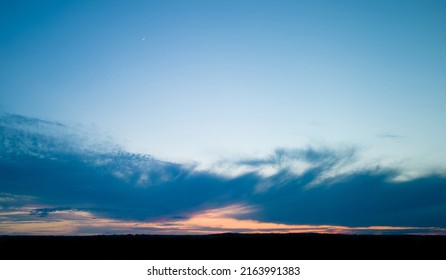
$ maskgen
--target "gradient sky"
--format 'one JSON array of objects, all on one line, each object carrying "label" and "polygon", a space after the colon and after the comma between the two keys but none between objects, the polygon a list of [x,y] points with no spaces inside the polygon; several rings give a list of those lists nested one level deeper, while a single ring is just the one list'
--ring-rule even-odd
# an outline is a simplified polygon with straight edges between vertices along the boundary
[{"label": "gradient sky", "polygon": [[[345,192],[362,175],[379,185],[372,198],[397,184],[408,184],[414,191],[398,204],[417,204],[412,201],[421,190],[417,183],[427,184],[428,193],[421,197],[430,204],[423,211],[441,220],[446,209],[445,200],[433,202],[436,195],[443,200],[446,153],[446,3],[441,1],[168,1],[0,1],[0,111],[4,112],[1,122],[3,134],[3,168],[23,175],[27,168],[10,163],[11,154],[33,153],[48,161],[50,157],[45,153],[72,154],[76,163],[87,161],[75,147],[98,158],[107,153],[116,161],[116,149],[127,155],[150,155],[166,164],[178,165],[187,174],[206,174],[206,182],[226,185],[228,180],[243,180],[244,196],[230,195],[233,199],[217,203],[212,195],[178,209],[152,210],[122,217],[113,211],[91,212],[95,204],[108,202],[92,200],[87,203],[54,198],[32,183],[19,191],[14,190],[20,176],[1,178],[0,199],[3,211],[12,207],[25,213],[39,209],[50,209],[45,217],[77,213],[75,220],[95,215],[125,223],[133,219],[154,223],[155,211],[161,216],[186,214],[182,222],[205,217],[219,209],[224,212],[211,217],[233,219],[224,209],[250,209],[243,218],[253,223],[276,223],[271,228],[293,225],[320,225],[362,227],[381,226],[445,227],[433,217],[431,222],[410,222],[406,216],[394,213],[386,218],[377,214],[363,223],[352,220],[324,219],[316,209],[313,216],[295,220],[273,210],[284,205],[292,210],[296,201],[269,200],[254,195],[261,191],[268,192],[290,184],[289,176],[284,179],[283,169],[292,172],[294,181],[318,170],[318,175],[305,183],[299,183],[299,192],[293,194],[301,201],[304,189],[336,184]],[[115,166],[107,169],[130,188],[145,184],[141,163],[137,159],[138,170],[127,173]],[[173,185],[183,188],[194,185],[196,178],[172,180],[167,194],[158,194],[163,197],[176,194]],[[93,166],[81,184],[100,185],[101,178],[91,174]],[[327,193],[311,194],[307,201],[313,201],[318,195],[339,197],[324,189]],[[45,143],[39,146],[29,139],[31,134]],[[128,181],[131,172],[139,173],[138,181]],[[253,181],[243,179],[246,174],[255,174]],[[335,203],[326,209],[337,209],[344,206]],[[94,195],[86,186],[84,196]],[[13,231],[0,222],[4,232]],[[195,191],[185,192],[186,197],[195,195]],[[166,173],[157,163],[157,172]],[[401,191],[392,189],[390,197]],[[130,191],[130,199],[139,196]],[[16,200],[30,203],[8,203]]]}]

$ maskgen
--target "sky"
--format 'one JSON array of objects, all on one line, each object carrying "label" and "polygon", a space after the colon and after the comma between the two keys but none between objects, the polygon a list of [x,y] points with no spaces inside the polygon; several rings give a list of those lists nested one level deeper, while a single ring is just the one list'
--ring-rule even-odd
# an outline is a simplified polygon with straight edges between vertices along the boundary
[{"label": "sky", "polygon": [[138,232],[187,233],[274,231],[289,232],[444,233],[446,214],[446,129],[446,17],[446,4],[442,1],[249,1],[24,1],[0,1],[0,127],[1,131],[0,234],[82,234]]}]

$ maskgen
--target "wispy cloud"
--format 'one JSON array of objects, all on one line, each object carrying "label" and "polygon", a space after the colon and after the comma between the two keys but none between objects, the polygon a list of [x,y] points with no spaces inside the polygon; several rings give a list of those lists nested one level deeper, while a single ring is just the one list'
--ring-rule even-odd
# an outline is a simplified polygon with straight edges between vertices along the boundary
[{"label": "wispy cloud", "polygon": [[378,134],[377,136],[381,138],[385,138],[396,139],[405,138],[405,136],[396,134],[382,133],[384,134]]},{"label": "wispy cloud", "polygon": [[20,195],[8,193],[0,193],[0,209],[6,209],[19,207],[30,203],[34,201],[35,199],[36,198],[28,195]]},{"label": "wispy cloud", "polygon": [[76,211],[71,208],[67,207],[58,207],[54,208],[43,208],[33,209],[30,214],[33,215],[35,215],[41,217],[47,217],[49,213],[54,213],[68,211]]},{"label": "wispy cloud", "polygon": [[[349,165],[359,156],[355,148],[332,148],[278,149],[268,156],[235,160],[231,165],[246,167],[245,171],[235,176],[230,177],[206,170],[197,171],[188,166],[161,161],[149,156],[129,153],[119,148],[94,150],[76,149],[78,141],[63,139],[71,134],[58,133],[57,129],[68,130],[66,126],[45,122],[42,127],[39,120],[22,117],[6,116],[0,122],[1,137],[0,180],[0,233],[41,233],[45,232],[85,234],[112,232],[140,232],[144,231],[190,233],[229,231],[247,232],[256,231],[269,231],[292,232],[296,231],[341,232],[430,232],[445,233],[441,228],[446,228],[446,178],[441,175],[432,175],[403,182],[396,182],[392,179],[399,175],[398,170],[372,167],[359,169],[348,169]],[[268,175],[258,171],[270,166],[276,169]],[[46,131],[49,126],[52,130],[51,134]]]}]

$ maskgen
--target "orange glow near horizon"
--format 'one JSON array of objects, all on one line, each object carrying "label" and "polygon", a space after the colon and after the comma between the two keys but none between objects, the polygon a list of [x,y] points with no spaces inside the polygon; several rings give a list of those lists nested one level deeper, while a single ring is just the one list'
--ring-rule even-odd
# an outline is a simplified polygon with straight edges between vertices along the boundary
[{"label": "orange glow near horizon", "polygon": [[[407,234],[415,233],[422,234],[446,234],[446,229],[429,227],[372,226],[362,227],[352,227],[333,225],[298,225],[267,222],[263,222],[251,219],[237,219],[236,215],[247,214],[256,210],[248,206],[238,204],[225,207],[206,210],[192,214],[189,218],[180,220],[164,219],[158,221],[144,222],[134,222],[98,217],[89,212],[68,210],[51,212],[47,217],[30,216],[28,211],[21,210],[4,212],[0,212],[0,234],[9,235],[88,235],[111,234],[210,234],[231,232],[238,233],[312,233],[335,234],[383,234],[387,232]],[[15,219],[18,215],[21,219]]]}]

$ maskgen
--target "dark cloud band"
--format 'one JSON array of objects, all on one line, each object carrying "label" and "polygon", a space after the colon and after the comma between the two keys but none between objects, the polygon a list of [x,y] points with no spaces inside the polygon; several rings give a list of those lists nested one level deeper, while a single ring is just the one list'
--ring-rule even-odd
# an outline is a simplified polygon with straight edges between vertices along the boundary
[{"label": "dark cloud band", "polygon": [[[67,134],[57,133],[58,129],[68,129],[60,124],[51,125],[46,121],[42,127],[40,120],[8,115],[0,120],[1,137],[0,182],[0,201],[4,207],[14,207],[13,200],[21,200],[20,205],[49,205],[49,208],[37,208],[31,213],[43,218],[55,211],[78,209],[88,210],[99,216],[132,221],[152,221],[167,217],[186,217],[190,214],[208,209],[240,204],[252,206],[256,211],[241,213],[236,218],[290,224],[365,226],[377,225],[427,227],[446,227],[446,177],[434,175],[403,182],[391,180],[399,173],[395,170],[370,168],[319,180],[335,166],[355,158],[357,153],[354,149],[340,150],[326,148],[318,149],[313,148],[292,150],[280,149],[267,158],[241,160],[236,164],[254,166],[269,164],[279,166],[279,172],[266,178],[253,172],[230,178],[204,171],[198,172],[189,167],[157,160],[152,157],[125,152],[121,149],[112,149],[107,152],[76,148],[79,142],[63,138]],[[280,162],[298,160],[309,163],[309,168],[298,175]],[[258,186],[263,184],[269,185],[260,191]],[[45,130],[54,129],[51,133]]]}]

